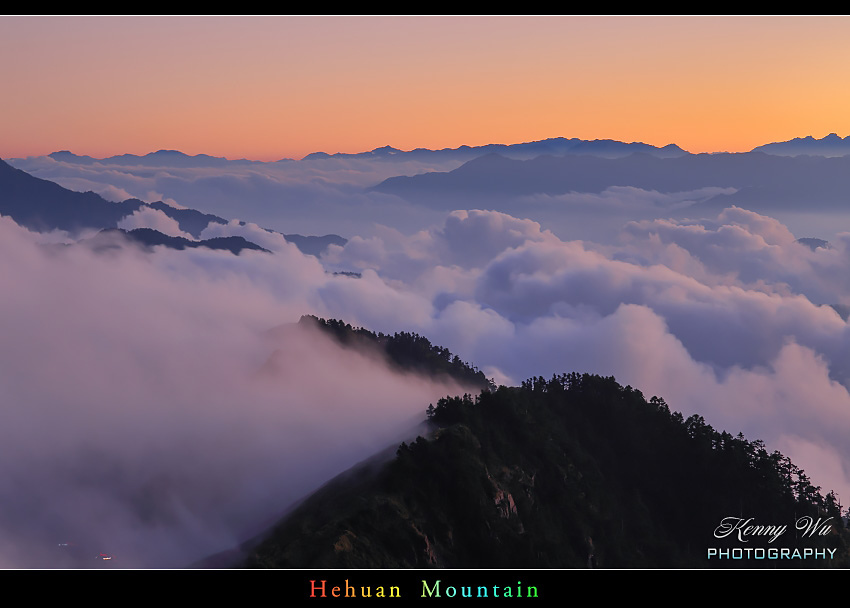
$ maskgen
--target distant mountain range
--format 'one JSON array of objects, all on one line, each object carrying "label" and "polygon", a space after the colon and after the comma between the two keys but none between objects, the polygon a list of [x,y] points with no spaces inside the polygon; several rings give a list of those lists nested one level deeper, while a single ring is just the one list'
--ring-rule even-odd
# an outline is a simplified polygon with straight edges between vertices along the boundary
[{"label": "distant mountain range", "polygon": [[[588,140],[577,138],[554,137],[535,141],[512,144],[489,144],[477,146],[463,145],[455,148],[402,150],[389,145],[358,153],[329,153],[318,151],[305,156],[300,160],[307,161],[330,159],[369,159],[393,161],[450,159],[464,161],[494,153],[513,159],[529,159],[542,155],[588,155],[606,158],[621,158],[638,152],[660,158],[675,158],[691,154],[674,143],[660,147],[640,142],[625,142],[609,139]],[[101,158],[75,154],[66,150],[54,152],[47,156],[57,161],[85,165],[99,164],[128,166],[173,167],[221,167],[231,165],[257,165],[295,162],[294,159],[285,158],[270,162],[242,159],[232,159],[204,154],[191,155],[175,150],[164,149],[142,155],[124,154]],[[850,135],[844,138],[832,133],[820,139],[809,136],[757,146],[750,151],[782,156],[810,155],[815,156],[842,156],[850,154]]]},{"label": "distant mountain range", "polygon": [[[242,159],[231,160],[223,157],[217,157],[204,154],[190,155],[174,150],[161,150],[144,155],[124,154],[100,159],[84,155],[77,155],[69,151],[58,151],[47,155],[57,161],[87,165],[91,165],[95,163],[134,166],[151,166],[158,167],[162,166],[185,167],[211,167],[238,164],[250,165],[255,164],[263,164],[262,161],[257,161]],[[278,162],[285,162],[291,159],[284,159]]]},{"label": "distant mountain range", "polygon": [[491,153],[474,159],[451,171],[391,177],[373,187],[372,191],[396,195],[415,203],[434,205],[440,204],[453,209],[461,200],[466,205],[490,204],[534,195],[555,196],[571,193],[600,193],[611,187],[628,187],[663,193],[689,192],[705,188],[721,188],[734,191],[716,195],[701,204],[708,212],[736,205],[756,211],[770,209],[846,209],[850,189],[850,157],[781,156],[758,152],[743,153],[695,154],[664,158],[641,153],[614,159],[585,155],[541,156],[528,160],[518,160]]},{"label": "distant mountain range", "polygon": [[[578,138],[555,137],[536,141],[512,144],[490,144],[478,146],[465,145],[455,148],[433,149],[420,148],[406,151],[388,145],[359,153],[335,153],[315,152],[306,156],[301,160],[310,160],[334,158],[368,158],[386,160],[398,160],[448,158],[468,160],[492,153],[515,159],[529,159],[542,155],[587,155],[605,158],[621,158],[638,152],[659,158],[677,158],[691,154],[674,143],[660,147],[640,142],[625,142],[609,139],[586,140]],[[833,133],[819,140],[811,136],[757,146],[750,151],[783,156],[811,155],[816,156],[841,156],[850,154],[850,136],[843,138]]]},{"label": "distant mountain range", "polygon": [[[663,194],[698,192],[679,207],[711,214],[733,205],[764,213],[787,210],[844,211],[850,189],[850,138],[832,134],[820,139],[807,137],[767,144],[744,153],[692,154],[673,144],[658,147],[638,142],[629,143],[607,139],[587,140],[560,137],[515,144],[494,144],[432,150],[422,148],[406,151],[386,146],[362,153],[310,154],[300,161],[283,160],[272,163],[229,159],[202,154],[191,156],[175,150],[161,150],[144,155],[124,154],[101,159],[60,151],[48,155],[57,162],[89,166],[96,163],[148,167],[236,167],[351,159],[383,161],[450,161],[442,165],[452,170],[396,175],[377,183],[365,191],[394,195],[432,210],[481,207],[532,217],[535,204],[544,206],[543,212],[560,211],[549,204],[552,198],[577,193],[601,194],[612,188],[632,189]],[[147,203],[133,198],[114,203],[92,192],[74,192],[28,174],[0,161],[0,214],[12,216],[18,223],[34,230],[62,229],[73,232],[82,228],[115,229],[121,219],[146,206],[158,210],[177,221],[181,230],[197,238],[211,222],[226,224],[226,218],[192,209],[179,209],[162,202]],[[347,241],[338,235],[307,236],[283,235],[306,253],[319,256],[330,244],[342,245]]]},{"label": "distant mountain range", "polygon": [[[663,158],[678,157],[689,153],[674,144],[658,147],[639,142],[628,143],[609,139],[588,140],[557,137],[537,141],[513,144],[490,144],[479,146],[462,146],[455,148],[433,149],[419,148],[407,151],[389,146],[385,146],[358,153],[335,153],[315,152],[307,155],[300,160],[307,161],[330,159],[371,159],[397,161],[447,159],[465,161],[490,153],[497,153],[508,157],[522,159],[533,158],[542,154],[557,155],[581,155],[586,154],[608,158],[617,158],[636,153],[644,153]],[[178,150],[163,150],[142,155],[124,154],[103,158],[97,158],[85,155],[78,155],[66,150],[54,152],[47,156],[57,161],[85,165],[101,164],[108,165],[188,168],[193,167],[219,167],[237,165],[256,165],[295,162],[285,158],[270,163],[244,159],[231,159],[203,154],[188,155]]]},{"label": "distant mountain range", "polygon": [[543,155],[591,155],[606,158],[618,158],[637,153],[643,153],[662,158],[671,158],[685,155],[689,153],[674,144],[658,147],[639,142],[627,143],[610,139],[590,140],[558,137],[537,141],[514,144],[491,144],[479,146],[464,146],[434,150],[422,148],[406,151],[388,146],[380,147],[368,152],[327,154],[321,151],[307,155],[303,160],[312,160],[332,158],[372,158],[386,160],[425,160],[439,158],[449,158],[463,160],[468,160],[493,153],[512,158],[527,159]]}]

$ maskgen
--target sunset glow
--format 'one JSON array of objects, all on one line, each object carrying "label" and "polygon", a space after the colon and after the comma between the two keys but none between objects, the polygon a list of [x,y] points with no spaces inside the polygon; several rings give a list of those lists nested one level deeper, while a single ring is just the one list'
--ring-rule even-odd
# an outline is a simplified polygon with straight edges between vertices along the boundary
[{"label": "sunset glow", "polygon": [[760,144],[803,136],[850,133],[850,88],[840,76],[850,57],[850,44],[845,36],[848,17],[591,17],[561,16],[539,17],[321,17],[9,17],[0,17],[0,47],[5,57],[0,107],[5,122],[0,157],[39,155],[62,149],[95,156],[169,149],[256,160],[298,159],[311,152],[356,152],[387,145],[405,149],[522,142],[553,137],[608,138],[662,145],[675,143],[691,152],[746,151]]}]

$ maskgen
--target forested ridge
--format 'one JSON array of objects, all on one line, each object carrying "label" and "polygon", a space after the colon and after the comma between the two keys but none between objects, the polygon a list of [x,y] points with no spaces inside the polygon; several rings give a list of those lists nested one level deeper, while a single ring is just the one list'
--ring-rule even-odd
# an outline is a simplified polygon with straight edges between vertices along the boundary
[{"label": "forested ridge", "polygon": [[[685,418],[656,396],[647,400],[639,390],[618,384],[613,377],[568,373],[547,378],[531,378],[517,387],[484,387],[478,395],[446,396],[422,413],[431,423],[432,433],[398,447],[395,458],[381,468],[356,471],[320,489],[251,550],[244,568],[758,568],[846,567],[850,562],[847,533],[838,497],[814,485],[803,470],[777,451],[769,451],[762,441],[713,429],[699,414]],[[709,548],[729,549],[737,547],[829,550],[829,559],[709,559]],[[787,531],[772,540],[767,536],[717,538],[714,533],[726,517],[764,526],[787,526]],[[825,523],[824,534],[804,535],[794,525],[806,516]],[[325,328],[351,337],[353,329],[332,321]]]},{"label": "forested ridge", "polygon": [[324,319],[311,315],[304,315],[298,322],[302,324],[313,324],[332,336],[343,346],[355,348],[369,348],[378,350],[384,354],[389,364],[399,369],[437,377],[444,375],[474,387],[494,389],[495,385],[482,371],[453,354],[446,348],[432,344],[426,337],[410,332],[396,332],[392,334],[377,333],[361,327],[355,327],[343,321],[334,319]]}]

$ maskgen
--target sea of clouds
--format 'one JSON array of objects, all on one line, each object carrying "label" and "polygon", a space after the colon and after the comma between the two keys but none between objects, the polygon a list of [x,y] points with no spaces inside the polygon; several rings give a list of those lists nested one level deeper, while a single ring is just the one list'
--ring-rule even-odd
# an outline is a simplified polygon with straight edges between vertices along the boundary
[{"label": "sea of clouds", "polygon": [[[140,251],[128,246],[96,252],[85,246],[55,247],[63,236],[31,233],[0,217],[0,281],[6,287],[0,303],[0,384],[4,406],[0,442],[0,524],[7,527],[0,553],[6,565],[17,563],[25,540],[41,535],[46,543],[69,531],[124,550],[141,566],[180,566],[237,542],[247,527],[272,516],[315,486],[414,427],[430,402],[463,388],[398,377],[376,361],[346,353],[309,331],[268,332],[310,313],[383,332],[416,331],[480,368],[498,383],[513,385],[527,378],[573,371],[612,375],[621,383],[664,398],[673,410],[702,415],[715,429],[744,434],[786,454],[822,488],[850,498],[850,333],[837,307],[850,305],[850,234],[838,233],[825,248],[810,249],[776,218],[732,206],[709,217],[619,220],[607,240],[568,238],[531,219],[483,208],[442,212],[422,208],[394,224],[390,197],[372,197],[373,206],[348,203],[363,215],[343,246],[332,245],[321,258],[308,256],[231,204],[220,214],[250,221],[210,225],[201,238],[239,234],[271,251],[233,254],[202,249]],[[150,210],[124,219],[126,227],[151,226],[173,233],[180,229],[162,213]],[[321,183],[343,201],[344,184],[370,181],[360,174],[349,182]],[[288,233],[285,217],[278,215],[274,228]],[[129,184],[116,180],[113,186],[132,194]],[[332,273],[360,272],[360,279]]]}]

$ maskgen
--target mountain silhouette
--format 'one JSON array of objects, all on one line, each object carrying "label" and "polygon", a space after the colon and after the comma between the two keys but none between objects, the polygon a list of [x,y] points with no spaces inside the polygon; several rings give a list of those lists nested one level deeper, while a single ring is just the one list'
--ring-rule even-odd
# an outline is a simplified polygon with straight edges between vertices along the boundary
[{"label": "mountain silhouette", "polygon": [[190,209],[178,209],[162,202],[146,203],[137,199],[128,199],[117,203],[107,200],[93,192],[78,192],[67,189],[51,181],[37,178],[0,160],[0,214],[9,216],[22,226],[34,231],[64,230],[73,233],[88,228],[117,228],[118,221],[144,207],[160,210],[179,223],[180,229],[197,237],[210,222],[225,224],[226,220],[217,216]]},{"label": "mountain silhouette", "polygon": [[452,208],[462,201],[467,205],[504,201],[524,196],[541,195],[555,196],[574,192],[599,193],[611,187],[631,187],[663,193],[685,192],[710,187],[734,189],[734,194],[719,195],[701,204],[708,209],[721,209],[735,204],[756,211],[764,209],[844,209],[850,187],[850,157],[781,156],[758,152],[743,153],[693,154],[668,158],[662,158],[640,153],[618,158],[607,158],[587,155],[541,156],[528,160],[517,160],[493,153],[472,160],[451,171],[391,177],[372,187],[372,191],[399,196],[414,203]]},{"label": "mountain silhouette", "polygon": [[[93,192],[78,192],[67,189],[51,181],[37,178],[0,160],[0,215],[10,216],[16,223],[33,231],[41,232],[59,229],[74,234],[84,229],[117,230],[119,222],[127,216],[145,207],[160,211],[178,222],[179,228],[197,239],[210,223],[227,224],[225,218],[187,208],[177,208],[160,201],[149,203],[136,199],[129,199],[116,203],[105,199]],[[343,245],[348,241],[338,235],[308,236],[296,234],[281,234],[286,240],[293,243],[305,254],[319,256],[330,244]],[[228,249],[236,252],[246,248],[263,248],[240,237],[219,237],[223,240],[209,239],[201,242],[203,246]],[[157,237],[149,233],[132,231],[136,240],[144,244],[161,244],[178,248],[195,247],[184,243],[182,247],[176,247],[182,241],[174,240],[163,241],[162,238],[176,239],[151,230],[162,237]],[[193,242],[186,239],[181,239],[187,243]]]},{"label": "mountain silhouette", "polygon": [[109,202],[94,192],[77,192],[68,190],[53,182],[37,178],[0,160],[0,214],[12,217],[18,224],[34,231],[47,231],[57,229],[75,232],[85,228],[113,228],[124,217],[131,214],[145,204],[141,201],[132,199],[118,203]]},{"label": "mountain silhouette", "polygon": [[516,159],[528,159],[543,155],[591,155],[606,158],[617,158],[637,153],[643,153],[662,158],[669,158],[687,155],[689,153],[672,143],[661,148],[640,142],[628,143],[609,139],[587,140],[572,138],[555,137],[543,140],[513,144],[489,144],[478,146],[465,145],[455,148],[434,149],[418,148],[407,152],[390,146],[383,146],[367,152],[329,154],[321,151],[306,155],[302,160],[318,160],[330,158],[371,158],[383,160],[430,160],[445,159],[470,160],[484,155],[497,154]]},{"label": "mountain silhouette", "polygon": [[308,236],[296,234],[283,234],[284,238],[288,241],[296,245],[302,253],[318,257],[327,250],[330,245],[344,246],[348,240],[336,234],[330,234],[322,236]]},{"label": "mountain silhouette", "polygon": [[252,242],[240,236],[217,237],[196,241],[180,237],[171,236],[149,228],[139,228],[131,230],[117,229],[104,229],[94,236],[83,241],[97,250],[116,246],[114,236],[119,235],[134,243],[147,248],[161,246],[179,250],[203,247],[216,250],[226,250],[236,255],[247,249],[269,253],[269,251]]},{"label": "mountain silhouette", "polygon": [[[309,161],[332,159],[366,159],[407,161],[412,160],[453,160],[466,161],[485,155],[495,153],[518,159],[528,159],[543,155],[591,155],[606,158],[618,158],[641,152],[660,158],[672,158],[690,154],[673,143],[660,147],[640,142],[625,142],[609,139],[586,140],[578,138],[555,137],[542,140],[512,144],[488,144],[477,146],[464,145],[454,148],[431,149],[421,148],[406,151],[387,145],[368,151],[353,153],[329,153],[318,151],[306,155],[300,160]],[[60,162],[87,165],[99,164],[110,165],[188,168],[195,167],[221,167],[229,165],[262,165],[264,161],[241,159],[235,160],[203,154],[191,155],[175,150],[160,150],[143,155],[124,154],[101,158],[75,154],[67,150],[52,152],[49,157]],[[274,163],[292,162],[292,159],[283,158]]]},{"label": "mountain silhouette", "polygon": [[95,163],[134,166],[152,166],[156,167],[165,166],[188,168],[193,167],[214,167],[232,164],[254,164],[262,162],[244,159],[232,160],[222,157],[211,156],[206,154],[188,155],[180,151],[163,149],[143,155],[127,154],[117,155],[101,159],[94,158],[90,156],[80,156],[66,150],[52,153],[48,155],[56,161],[90,165]]},{"label": "mountain silhouette", "polygon": [[850,136],[842,138],[835,133],[831,133],[820,139],[809,136],[794,139],[782,142],[777,142],[761,145],[752,150],[770,154],[787,156],[808,155],[833,157],[831,156],[842,156],[850,154]]}]

